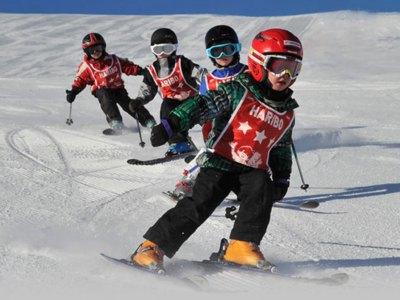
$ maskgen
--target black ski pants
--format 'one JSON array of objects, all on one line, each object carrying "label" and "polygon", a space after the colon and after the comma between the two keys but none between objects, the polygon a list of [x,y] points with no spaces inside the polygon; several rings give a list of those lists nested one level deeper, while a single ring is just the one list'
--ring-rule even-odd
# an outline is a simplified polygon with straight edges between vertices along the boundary
[{"label": "black ski pants", "polygon": [[128,94],[127,90],[124,88],[120,88],[118,89],[99,89],[95,90],[93,94],[98,100],[100,104],[102,110],[106,116],[107,122],[110,123],[113,121],[122,121],[122,117],[119,110],[117,104],[127,113],[134,118],[139,120],[139,121],[142,126],[146,126],[147,121],[155,119],[146,108],[142,106],[137,112],[138,118],[136,118],[136,115],[130,111],[129,106],[131,99]]},{"label": "black ski pants", "polygon": [[216,169],[206,169],[202,168],[196,180],[192,197],[185,198],[179,201],[176,206],[168,211],[145,233],[144,238],[149,240],[158,245],[165,253],[167,257],[172,258],[181,246],[214,211],[228,195],[235,185],[239,185],[240,192],[238,196],[241,200],[241,204],[232,230],[230,235],[230,239],[252,242],[259,245],[266,232],[269,223],[271,210],[273,203],[273,185],[268,171],[259,169],[255,169],[245,174],[237,174]]},{"label": "black ski pants", "polygon": [[[168,98],[164,98],[162,103],[160,113],[160,119],[167,119],[171,111],[186,101],[181,101],[173,99]],[[180,132],[172,135],[168,141],[169,145],[173,143],[188,142],[187,135],[188,137],[188,131],[182,131]]]}]

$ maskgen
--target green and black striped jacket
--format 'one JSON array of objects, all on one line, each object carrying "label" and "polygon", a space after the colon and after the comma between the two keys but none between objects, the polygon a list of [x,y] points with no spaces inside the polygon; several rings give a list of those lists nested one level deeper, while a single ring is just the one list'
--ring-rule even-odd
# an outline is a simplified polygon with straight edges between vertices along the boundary
[{"label": "green and black striped jacket", "polygon": [[[270,100],[266,98],[266,91],[260,87],[260,83],[255,82],[249,73],[240,74],[234,81],[219,84],[217,91],[209,90],[205,95],[197,95],[191,98],[171,112],[179,118],[179,130],[187,130],[193,127],[197,124],[203,125],[212,119],[212,130],[207,138],[206,143],[207,148],[213,148],[213,144],[226,126],[232,115],[246,91],[249,90],[255,97],[258,100],[280,112],[292,110],[298,107],[297,103],[291,96],[293,92],[290,88],[285,92],[275,94],[280,94],[279,101]],[[270,152],[269,163],[272,173],[274,179],[282,178],[289,179],[292,167],[292,159],[291,146],[292,132],[294,125],[294,121],[281,139]],[[252,168],[232,161],[221,156],[211,153],[204,153],[197,161],[200,167],[207,168],[214,168],[239,173],[249,172]]]}]

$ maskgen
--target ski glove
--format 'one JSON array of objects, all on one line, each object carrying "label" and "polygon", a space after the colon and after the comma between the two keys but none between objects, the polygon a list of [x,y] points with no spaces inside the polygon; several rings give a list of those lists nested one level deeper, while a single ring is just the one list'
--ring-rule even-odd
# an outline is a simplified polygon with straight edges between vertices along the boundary
[{"label": "ski glove", "polygon": [[137,65],[136,75],[143,75],[144,73],[144,71],[142,67],[138,66]]},{"label": "ski glove", "polygon": [[281,201],[287,193],[289,185],[290,184],[288,180],[284,179],[277,179],[273,181],[274,185],[274,202]]},{"label": "ski glove", "polygon": [[66,99],[68,103],[73,103],[76,97],[76,95],[80,93],[81,91],[80,89],[76,87],[72,87],[72,89],[70,90],[66,90],[66,95],[67,93]]},{"label": "ski glove", "polygon": [[142,102],[140,100],[136,99],[132,100],[129,104],[129,108],[132,113],[137,113],[138,109],[143,106]]},{"label": "ski glove", "polygon": [[170,138],[173,134],[177,132],[179,121],[178,117],[174,115],[169,115],[171,116],[166,119],[161,119],[160,124],[156,125],[152,128],[150,140],[153,147],[157,147],[162,145],[166,143]]}]

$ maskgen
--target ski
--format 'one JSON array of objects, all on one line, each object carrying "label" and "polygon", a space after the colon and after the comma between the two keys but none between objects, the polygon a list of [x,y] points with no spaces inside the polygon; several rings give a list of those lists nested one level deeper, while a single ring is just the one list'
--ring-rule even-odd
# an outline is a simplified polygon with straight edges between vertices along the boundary
[{"label": "ski", "polygon": [[188,152],[177,154],[175,155],[162,157],[148,160],[141,160],[132,158],[127,160],[127,163],[133,165],[154,165],[162,163],[168,162],[179,159],[187,157],[187,156],[192,154],[194,152],[190,151],[192,152]]},{"label": "ski", "polygon": [[115,130],[111,128],[106,128],[108,129],[103,130],[103,134],[106,135],[120,135],[124,134],[124,133],[126,130],[126,128],[125,128],[121,130]]},{"label": "ski", "polygon": [[108,260],[118,264],[124,265],[132,268],[135,270],[148,273],[148,274],[152,274],[156,277],[164,280],[169,280],[185,286],[192,290],[199,291],[206,291],[209,286],[208,280],[202,276],[197,275],[193,275],[184,277],[179,277],[168,275],[166,274],[164,269],[151,270],[143,267],[131,260],[125,259],[121,259],[110,256],[103,253],[99,254]]},{"label": "ski", "polygon": [[311,200],[309,201],[305,201],[298,204],[289,203],[279,202],[275,202],[273,206],[285,208],[286,207],[290,208],[291,207],[295,208],[308,209],[314,209],[318,207],[319,206],[319,202]]},{"label": "ski", "polygon": [[187,164],[189,164],[196,156],[196,154],[192,154],[190,155],[189,155],[184,159]]},{"label": "ski", "polygon": [[220,245],[218,252],[211,254],[209,260],[198,261],[194,260],[187,260],[190,262],[203,267],[203,272],[206,274],[210,274],[210,270],[207,268],[220,269],[229,269],[233,271],[247,272],[251,272],[263,275],[272,276],[276,278],[290,280],[298,282],[310,283],[317,284],[334,286],[346,284],[350,277],[345,273],[337,273],[329,277],[316,278],[310,277],[303,277],[295,276],[290,274],[280,273],[277,266],[270,262],[265,262],[261,265],[257,266],[248,266],[226,261],[223,258],[229,243],[226,239],[222,239]]},{"label": "ski", "polygon": [[[304,201],[296,204],[294,203],[278,202],[274,202],[274,206],[276,207],[285,208],[290,208],[309,209],[314,209],[318,207],[319,207],[319,202],[311,200],[307,201]],[[235,203],[240,204],[240,201],[239,201],[235,199],[226,199],[227,202],[231,203]]]},{"label": "ski", "polygon": [[112,128],[108,128],[104,130],[103,129],[103,134],[106,135],[117,135],[115,130],[112,129]]},{"label": "ski", "polygon": [[282,279],[303,283],[309,283],[313,284],[320,285],[336,286],[343,285],[348,282],[349,278],[348,274],[344,273],[337,273],[332,275],[328,277],[315,277],[301,277],[288,274],[280,273],[279,272],[277,267],[272,270],[264,270],[253,268],[248,267],[241,265],[234,265],[216,261],[210,260],[197,261],[195,260],[187,260],[190,262],[199,265],[204,268],[204,273],[207,274],[209,268],[216,269],[228,269],[234,271],[254,273],[274,277],[272,278]]},{"label": "ski", "polygon": [[177,196],[173,193],[169,191],[165,192],[161,192],[170,199],[175,202],[177,202],[182,199],[184,198],[182,196],[181,198]]}]

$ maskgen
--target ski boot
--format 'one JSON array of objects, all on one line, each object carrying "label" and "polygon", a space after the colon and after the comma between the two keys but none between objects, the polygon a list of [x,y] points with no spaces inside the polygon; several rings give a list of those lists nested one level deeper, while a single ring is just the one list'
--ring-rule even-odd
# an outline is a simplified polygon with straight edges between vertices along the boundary
[{"label": "ski boot", "polygon": [[122,134],[124,129],[126,128],[122,121],[115,120],[113,121],[109,121],[110,127],[110,128],[105,129],[103,132],[104,135],[120,135]]},{"label": "ski boot", "polygon": [[171,144],[169,148],[165,154],[165,156],[173,156],[188,152],[192,151],[192,150],[188,142],[181,142],[179,143],[175,143]]},{"label": "ski boot", "polygon": [[163,267],[163,260],[164,254],[162,250],[155,244],[148,240],[147,240],[142,244],[141,244],[135,252],[131,256],[131,260],[135,263],[146,269],[148,269],[152,272],[164,275],[165,271]]},{"label": "ski boot", "polygon": [[251,242],[235,240],[231,240],[230,244],[226,239],[222,239],[220,248],[218,253],[214,253],[210,258],[212,260],[216,260],[220,263],[228,265],[239,266],[243,266],[249,268],[262,270],[267,271],[276,272],[276,266],[265,260],[264,256],[257,245]]},{"label": "ski boot", "polygon": [[121,121],[115,120],[117,121],[112,121],[110,124],[110,126],[113,132],[113,135],[121,135],[124,129],[126,128],[123,122]]}]

